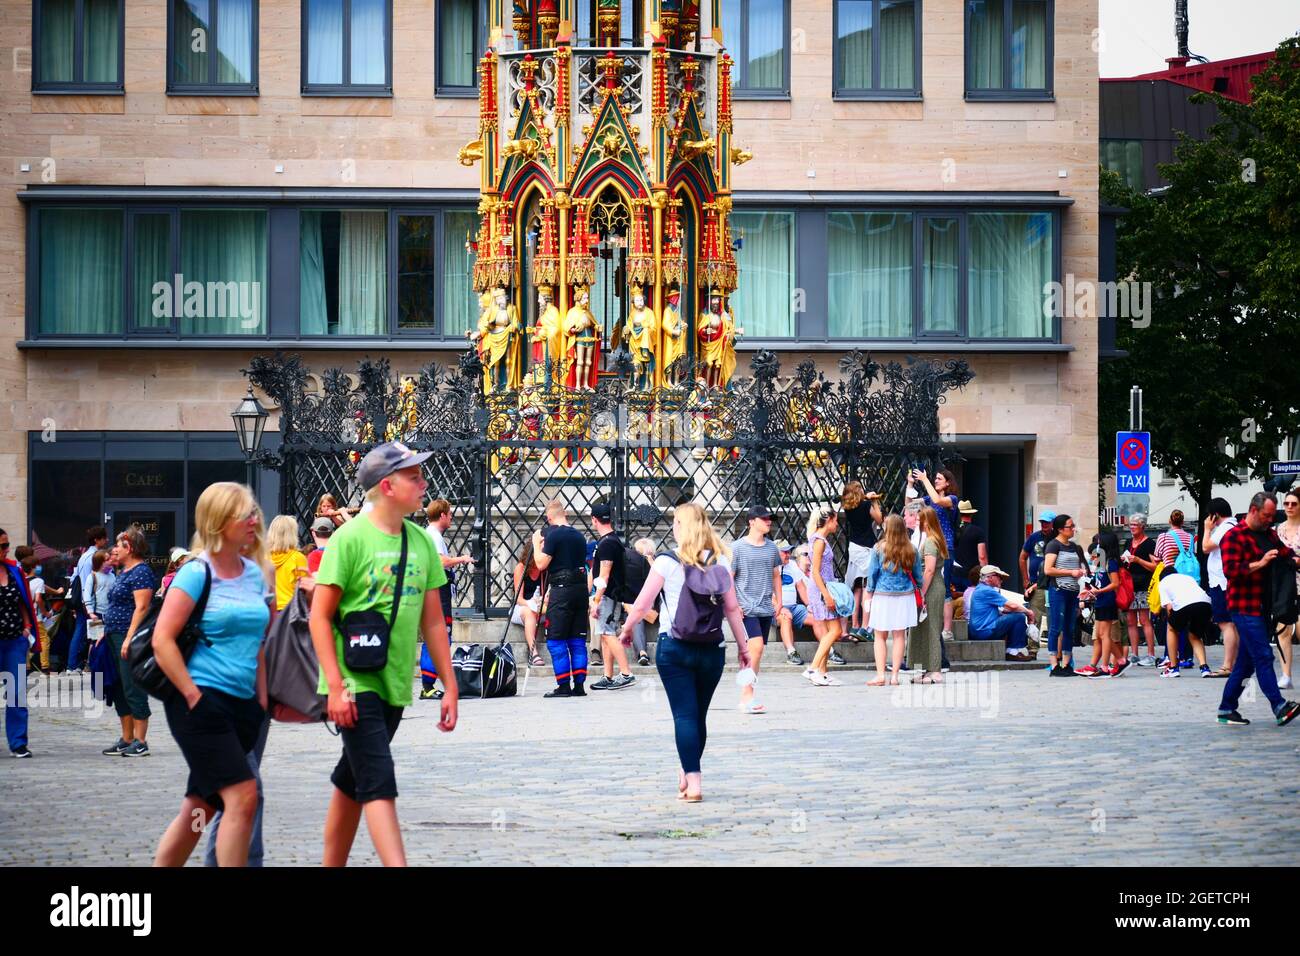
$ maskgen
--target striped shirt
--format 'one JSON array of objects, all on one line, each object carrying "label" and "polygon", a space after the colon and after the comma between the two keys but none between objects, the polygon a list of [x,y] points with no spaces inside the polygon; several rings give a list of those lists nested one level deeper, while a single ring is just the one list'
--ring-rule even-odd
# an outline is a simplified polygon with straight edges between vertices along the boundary
[{"label": "striped shirt", "polygon": [[1182,543],[1184,550],[1194,553],[1191,534],[1183,529],[1171,528],[1157,538],[1156,555],[1164,565],[1166,569],[1172,568],[1179,553],[1179,548],[1174,536]]},{"label": "striped shirt", "polygon": [[[1085,567],[1082,549],[1076,544],[1063,544],[1055,538],[1046,547],[1045,556],[1056,555],[1054,568],[1058,570],[1071,571]],[[1071,576],[1051,576],[1051,586],[1065,591],[1079,592],[1080,588],[1079,579]]]}]

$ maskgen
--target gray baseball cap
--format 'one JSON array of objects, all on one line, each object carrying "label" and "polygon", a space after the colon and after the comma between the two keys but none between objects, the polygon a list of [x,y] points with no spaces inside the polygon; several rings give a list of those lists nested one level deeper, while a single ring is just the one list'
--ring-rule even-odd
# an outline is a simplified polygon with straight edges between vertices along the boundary
[{"label": "gray baseball cap", "polygon": [[416,453],[400,442],[387,442],[373,448],[361,461],[357,469],[356,476],[364,491],[368,491],[374,487],[384,478],[399,470],[423,463],[432,456],[433,452]]},{"label": "gray baseball cap", "polygon": [[322,516],[315,519],[311,527],[312,534],[323,536],[331,536],[335,527],[333,520],[327,516]]}]

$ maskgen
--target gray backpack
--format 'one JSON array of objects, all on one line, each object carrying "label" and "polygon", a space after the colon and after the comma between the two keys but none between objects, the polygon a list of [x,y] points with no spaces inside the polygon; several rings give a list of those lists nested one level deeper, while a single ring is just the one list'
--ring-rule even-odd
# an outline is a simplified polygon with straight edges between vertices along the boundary
[{"label": "gray backpack", "polygon": [[681,565],[684,575],[684,583],[680,593],[671,628],[671,636],[684,642],[718,645],[724,640],[722,628],[725,598],[733,585],[732,575],[724,565],[714,563],[702,568],[684,564],[674,552],[665,553]]},{"label": "gray backpack", "polygon": [[319,674],[319,663],[312,642],[309,625],[310,609],[306,593],[298,588],[290,602],[277,616],[268,634],[265,645],[265,659],[270,717],[281,722],[306,723],[326,720],[326,697],[317,693]]}]

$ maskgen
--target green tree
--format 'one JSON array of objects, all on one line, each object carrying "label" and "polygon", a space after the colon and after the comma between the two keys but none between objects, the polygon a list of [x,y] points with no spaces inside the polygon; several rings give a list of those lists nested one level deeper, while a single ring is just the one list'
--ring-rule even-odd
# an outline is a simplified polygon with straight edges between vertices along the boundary
[{"label": "green tree", "polygon": [[1101,460],[1114,469],[1113,433],[1128,426],[1129,387],[1138,383],[1144,391],[1144,428],[1152,433],[1152,462],[1179,480],[1205,513],[1213,484],[1235,484],[1234,468],[1245,466],[1261,477],[1281,441],[1300,430],[1300,396],[1295,361],[1300,344],[1300,37],[1283,42],[1272,65],[1255,78],[1252,104],[1242,105],[1213,94],[1196,94],[1194,101],[1216,103],[1221,117],[1203,142],[1182,137],[1174,162],[1159,167],[1171,185],[1154,196],[1129,191],[1117,175],[1103,171],[1101,189],[1103,202],[1128,208],[1117,234],[1117,276],[1152,285],[1150,324],[1117,318],[1117,344],[1128,356],[1103,365],[1100,372],[1099,422]]}]

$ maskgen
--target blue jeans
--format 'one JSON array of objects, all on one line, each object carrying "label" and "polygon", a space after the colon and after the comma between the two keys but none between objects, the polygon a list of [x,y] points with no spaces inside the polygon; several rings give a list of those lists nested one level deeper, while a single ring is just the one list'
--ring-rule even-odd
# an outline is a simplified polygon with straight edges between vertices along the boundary
[{"label": "blue jeans", "polygon": [[[249,765],[255,775],[258,798],[250,839],[250,845],[247,863],[248,867],[262,867],[264,854],[263,839],[263,820],[264,798],[262,779],[260,773],[260,763],[265,751],[270,723],[269,715],[265,720],[254,748],[247,755]],[[219,828],[223,813],[219,811],[214,815],[209,831],[209,838],[203,864],[207,867],[218,867],[216,848]]]},{"label": "blue jeans", "polygon": [[[1078,611],[1078,592],[1055,588],[1051,592],[1051,600],[1049,606],[1049,627],[1048,650],[1049,654],[1059,655],[1060,659],[1069,658],[1072,654]],[[1060,638],[1061,650],[1057,652],[1058,638]]]},{"label": "blue jeans", "polygon": [[1016,651],[1025,649],[1027,644],[1027,619],[1022,613],[1008,613],[1000,616],[991,630],[983,632],[970,631],[970,638],[975,639],[998,639],[1005,640],[1007,651]]},{"label": "blue jeans", "polygon": [[656,648],[656,665],[673,714],[676,743],[682,770],[687,773],[699,773],[706,740],[706,717],[710,701],[721,678],[725,661],[724,647],[683,642],[661,633]]},{"label": "blue jeans", "polygon": [[71,670],[76,669],[80,666],[79,657],[87,635],[88,617],[83,610],[76,613],[74,630],[70,641],[65,668]]},{"label": "blue jeans", "polygon": [[1275,715],[1286,702],[1279,690],[1273,668],[1273,654],[1269,640],[1267,619],[1262,616],[1246,615],[1233,612],[1231,617],[1239,635],[1241,643],[1233,669],[1227,681],[1219,709],[1220,713],[1228,713],[1236,710],[1245,681],[1254,675],[1261,690],[1267,698]]},{"label": "blue jeans", "polygon": [[26,706],[18,706],[18,700],[25,698],[26,688],[28,640],[25,636],[0,639],[0,694],[4,696],[5,712],[5,731],[10,751],[27,746],[28,714]]},{"label": "blue jeans", "polygon": [[557,684],[568,685],[571,679],[575,686],[583,686],[587,672],[587,656],[586,640],[583,636],[564,639],[547,640],[547,645],[551,658]]}]

